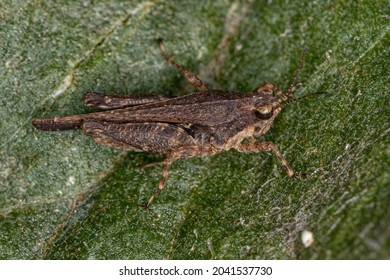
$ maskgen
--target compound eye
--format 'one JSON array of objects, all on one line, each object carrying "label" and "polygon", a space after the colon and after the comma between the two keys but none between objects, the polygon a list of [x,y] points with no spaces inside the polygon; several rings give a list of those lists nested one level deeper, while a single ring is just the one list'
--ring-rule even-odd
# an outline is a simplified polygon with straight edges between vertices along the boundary
[{"label": "compound eye", "polygon": [[262,104],[258,106],[255,113],[258,118],[263,119],[267,119],[271,118],[273,114],[273,110],[272,105],[268,104]]}]

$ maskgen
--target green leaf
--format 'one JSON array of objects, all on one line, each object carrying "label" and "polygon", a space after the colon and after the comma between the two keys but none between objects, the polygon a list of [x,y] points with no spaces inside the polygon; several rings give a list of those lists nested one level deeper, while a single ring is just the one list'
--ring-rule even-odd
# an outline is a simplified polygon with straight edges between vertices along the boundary
[{"label": "green leaf", "polygon": [[[0,165],[0,258],[5,259],[365,259],[390,258],[390,175],[389,120],[390,112],[388,59],[390,55],[389,6],[387,1],[154,1],[64,1],[5,1],[0,2],[0,119],[1,158]],[[305,85],[299,94],[327,90],[327,95],[317,96],[292,104],[280,114],[271,130],[260,140],[275,142],[294,170],[311,173],[308,179],[289,179],[273,154],[241,154],[232,150],[207,158],[184,159],[174,163],[164,190],[158,195],[149,213],[141,207],[153,192],[161,175],[161,167],[150,168],[143,174],[138,168],[162,158],[142,153],[126,153],[99,145],[79,131],[47,133],[34,129],[31,124],[32,118],[58,116],[91,112],[80,101],[84,92],[91,90],[108,94],[138,94],[157,92],[171,96],[183,95],[193,90],[174,68],[165,63],[154,40],[158,35],[164,39],[166,47],[178,63],[195,72],[211,87],[234,91],[250,91],[267,80],[286,90],[293,76],[304,48],[309,50],[300,79]],[[301,241],[302,231],[312,232],[315,242],[307,249]]]}]

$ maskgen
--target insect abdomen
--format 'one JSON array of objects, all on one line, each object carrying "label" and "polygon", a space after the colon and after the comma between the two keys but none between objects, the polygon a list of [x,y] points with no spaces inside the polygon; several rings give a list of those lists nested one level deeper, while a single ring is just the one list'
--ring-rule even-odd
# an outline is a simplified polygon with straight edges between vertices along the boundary
[{"label": "insect abdomen", "polygon": [[77,116],[72,116],[70,117],[60,117],[41,119],[34,119],[32,122],[33,126],[38,129],[48,131],[55,131],[70,130],[80,128],[82,123],[82,117],[78,118]]}]

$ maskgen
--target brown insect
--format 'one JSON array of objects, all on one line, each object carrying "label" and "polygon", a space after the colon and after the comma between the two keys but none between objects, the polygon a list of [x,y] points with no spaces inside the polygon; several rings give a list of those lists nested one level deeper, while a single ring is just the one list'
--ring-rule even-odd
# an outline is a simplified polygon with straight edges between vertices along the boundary
[{"label": "brown insect", "polygon": [[[270,152],[274,153],[287,172],[290,177],[301,177],[306,175],[295,173],[276,146],[271,142],[256,142],[256,138],[266,133],[270,128],[279,112],[287,105],[295,101],[313,94],[309,94],[298,98],[293,97],[298,84],[296,80],[303,65],[305,52],[302,55],[299,67],[287,92],[283,92],[272,83],[268,82],[250,92],[238,93],[210,89],[193,73],[180,66],[169,57],[160,39],[157,40],[163,55],[169,64],[175,66],[198,91],[189,95],[171,98],[158,95],[137,96],[113,96],[90,92],[86,93],[84,97],[84,105],[97,107],[108,111],[61,117],[33,120],[33,125],[40,130],[57,131],[81,128],[85,134],[90,136],[97,142],[103,145],[131,151],[142,151],[166,156],[165,160],[147,165],[163,164],[165,166],[158,186],[145,206],[148,210],[155,196],[162,190],[167,179],[170,168],[174,161],[181,158],[210,156],[224,150],[235,149],[244,153]],[[243,140],[248,138],[250,142],[243,144]]]}]

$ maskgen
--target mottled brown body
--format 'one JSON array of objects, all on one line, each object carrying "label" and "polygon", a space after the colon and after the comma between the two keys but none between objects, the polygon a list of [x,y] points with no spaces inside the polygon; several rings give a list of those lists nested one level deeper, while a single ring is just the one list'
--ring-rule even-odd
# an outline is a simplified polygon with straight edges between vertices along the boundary
[{"label": "mottled brown body", "polygon": [[[269,142],[256,142],[254,137],[259,137],[269,130],[275,118],[284,106],[298,99],[292,99],[295,91],[295,82],[303,63],[303,55],[299,67],[288,91],[284,93],[271,83],[267,82],[251,92],[239,93],[208,89],[196,75],[184,69],[173,61],[167,54],[161,40],[159,40],[160,47],[165,58],[170,64],[176,67],[199,92],[180,97],[170,98],[158,95],[151,95],[139,97],[129,96],[112,96],[95,93],[86,93],[84,97],[85,106],[92,106],[109,110],[101,112],[45,119],[34,119],[33,124],[37,129],[54,131],[81,128],[85,134],[91,136],[97,142],[103,145],[131,151],[143,151],[167,156],[161,163],[165,165],[162,177],[156,190],[147,203],[145,208],[148,208],[156,195],[163,187],[168,175],[172,162],[180,158],[209,156],[224,150],[235,149],[243,153],[264,152],[273,152],[285,168],[290,177],[297,176],[273,143]],[[250,138],[249,143],[242,143],[245,138]]]}]

